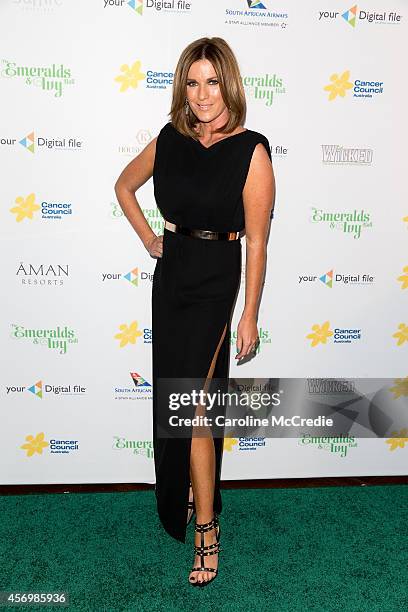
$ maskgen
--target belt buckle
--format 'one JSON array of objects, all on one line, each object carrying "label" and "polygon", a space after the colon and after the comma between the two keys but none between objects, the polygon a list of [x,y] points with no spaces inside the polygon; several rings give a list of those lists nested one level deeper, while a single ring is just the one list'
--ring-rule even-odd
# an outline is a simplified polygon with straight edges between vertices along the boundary
[{"label": "belt buckle", "polygon": [[213,231],[209,230],[193,230],[194,234],[201,238],[211,240],[216,240],[218,237],[218,232]]},{"label": "belt buckle", "polygon": [[226,240],[230,241],[235,240],[239,237],[239,232],[221,232],[210,230],[193,229],[184,227],[174,223],[165,220],[165,227],[171,231],[194,237],[197,237],[201,239],[214,240],[219,240],[221,235],[224,237],[226,234]]}]

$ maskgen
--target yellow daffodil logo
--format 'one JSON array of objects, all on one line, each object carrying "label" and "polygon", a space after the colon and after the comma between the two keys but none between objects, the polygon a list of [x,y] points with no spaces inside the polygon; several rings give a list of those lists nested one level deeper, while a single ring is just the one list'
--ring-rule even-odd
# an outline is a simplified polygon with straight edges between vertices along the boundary
[{"label": "yellow daffodil logo", "polygon": [[395,385],[389,389],[390,393],[394,393],[393,399],[397,399],[403,396],[405,397],[408,396],[408,376],[404,378],[397,378],[395,381]]},{"label": "yellow daffodil logo", "polygon": [[398,448],[404,448],[406,443],[408,445],[408,428],[404,428],[397,432],[392,432],[392,438],[386,439],[386,443],[390,445],[389,450],[392,451],[396,450]]},{"label": "yellow daffodil logo", "polygon": [[331,83],[325,86],[323,90],[330,92],[328,99],[330,101],[334,100],[338,96],[343,97],[344,99],[347,90],[353,87],[353,84],[348,80],[350,76],[350,71],[348,70],[344,72],[339,76],[337,73],[331,74],[330,79]]},{"label": "yellow daffodil logo", "polygon": [[404,274],[398,277],[397,280],[402,283],[401,285],[401,289],[405,289],[408,288],[408,266],[405,266],[403,269]]},{"label": "yellow daffodil logo", "polygon": [[408,224],[408,216],[404,216],[402,220]]},{"label": "yellow daffodil logo", "polygon": [[398,327],[398,331],[394,333],[392,337],[397,338],[398,342],[397,341],[397,346],[401,346],[402,345],[406,342],[408,342],[408,327],[405,323],[400,323]]},{"label": "yellow daffodil logo", "polygon": [[327,320],[323,325],[315,324],[312,327],[313,332],[312,332],[305,337],[312,341],[310,346],[315,347],[320,343],[327,344],[327,339],[334,334],[330,328],[330,324]]},{"label": "yellow daffodil logo", "polygon": [[35,203],[35,194],[31,193],[25,198],[21,196],[17,197],[15,201],[17,205],[10,209],[10,212],[16,214],[16,222],[20,222],[26,218],[33,219],[33,213],[41,208],[39,205]]},{"label": "yellow daffodil logo", "polygon": [[138,321],[133,321],[130,325],[124,324],[120,325],[119,327],[122,331],[114,336],[116,339],[120,340],[120,348],[125,347],[128,343],[135,344],[138,337],[142,336],[143,332],[138,328]]},{"label": "yellow daffodil logo", "polygon": [[133,63],[131,67],[127,64],[123,64],[120,69],[123,74],[116,76],[114,80],[119,83],[121,83],[120,92],[125,92],[130,87],[134,88],[134,89],[138,87],[139,81],[145,79],[146,75],[140,71],[141,62],[138,60]]},{"label": "yellow daffodil logo", "polygon": [[44,440],[45,434],[42,432],[35,436],[35,437],[31,435],[27,435],[25,439],[27,443],[22,445],[20,448],[27,451],[26,456],[30,457],[37,453],[41,455],[45,447],[49,446],[49,443]]},{"label": "yellow daffodil logo", "polygon": [[225,437],[224,440],[224,444],[223,446],[225,452],[225,450],[229,452],[233,450],[233,448],[238,442],[236,438],[231,438]]}]

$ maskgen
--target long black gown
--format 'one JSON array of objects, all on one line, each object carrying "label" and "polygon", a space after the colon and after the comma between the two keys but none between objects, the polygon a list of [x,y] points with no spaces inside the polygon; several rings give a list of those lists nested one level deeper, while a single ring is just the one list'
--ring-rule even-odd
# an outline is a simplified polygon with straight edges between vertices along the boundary
[{"label": "long black gown", "polygon": [[[217,357],[213,377],[228,378],[230,351],[230,330],[233,306],[239,288],[241,275],[241,240],[223,241],[201,239],[173,232],[165,228],[163,236],[163,256],[157,259],[152,284],[153,439],[156,480],[155,492],[159,517],[166,531],[177,540],[185,543],[186,531],[187,503],[189,494],[191,438],[165,438],[158,436],[157,421],[161,410],[168,410],[168,405],[160,407],[157,395],[157,381],[159,377],[188,377],[205,379],[226,323],[227,330]],[[169,122],[162,127],[157,138],[153,177],[156,203],[164,219],[189,228],[219,231],[241,231],[245,225],[242,194],[255,145],[262,142],[271,158],[268,139],[262,134],[249,129],[225,138],[207,147],[194,138],[183,135]],[[214,437],[216,468],[214,496],[214,511],[219,514],[222,508],[220,481],[223,439]]]}]

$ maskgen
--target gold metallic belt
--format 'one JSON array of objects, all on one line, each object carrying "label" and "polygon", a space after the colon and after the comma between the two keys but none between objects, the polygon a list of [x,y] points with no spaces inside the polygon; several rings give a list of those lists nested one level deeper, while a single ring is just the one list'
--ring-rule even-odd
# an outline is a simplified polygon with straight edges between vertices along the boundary
[{"label": "gold metallic belt", "polygon": [[197,238],[212,240],[235,240],[239,239],[239,232],[220,232],[207,230],[191,229],[180,225],[165,221],[165,228],[176,233],[181,233],[181,234]]}]

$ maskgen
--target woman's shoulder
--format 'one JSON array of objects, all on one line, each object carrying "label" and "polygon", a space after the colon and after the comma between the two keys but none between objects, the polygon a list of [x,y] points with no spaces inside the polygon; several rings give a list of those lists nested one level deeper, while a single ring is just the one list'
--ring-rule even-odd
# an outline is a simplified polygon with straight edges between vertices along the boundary
[{"label": "woman's shoulder", "polygon": [[252,145],[255,146],[260,143],[264,144],[270,158],[271,158],[271,150],[269,141],[267,137],[263,132],[257,131],[247,128],[247,130],[249,134]]},{"label": "woman's shoulder", "polygon": [[162,134],[166,134],[174,131],[174,127],[172,123],[169,121],[170,122],[166,122],[159,130],[158,135],[159,136]]},{"label": "woman's shoulder", "polygon": [[262,132],[250,129],[251,128],[247,128],[248,133],[250,133],[251,134],[253,138],[261,140],[267,140],[269,143],[267,136]]}]

